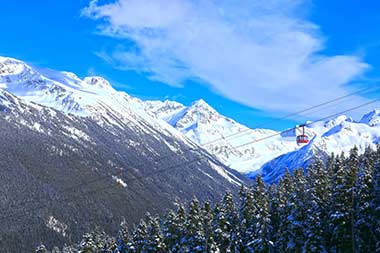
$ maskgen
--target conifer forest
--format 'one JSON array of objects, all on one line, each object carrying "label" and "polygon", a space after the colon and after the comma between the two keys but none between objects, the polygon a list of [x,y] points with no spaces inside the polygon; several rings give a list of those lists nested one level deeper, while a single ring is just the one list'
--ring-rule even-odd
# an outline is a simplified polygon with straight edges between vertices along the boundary
[{"label": "conifer forest", "polygon": [[332,154],[326,161],[317,160],[306,169],[300,168],[292,172],[288,171],[276,184],[269,185],[264,182],[261,176],[257,176],[250,187],[242,187],[237,197],[227,191],[222,200],[212,206],[208,200],[201,204],[196,198],[184,205],[180,204],[176,210],[168,211],[166,215],[159,217],[149,214],[140,223],[130,227],[127,220],[121,224],[118,234],[108,235],[99,227],[83,235],[82,240],[75,245],[67,245],[60,249],[56,247],[48,250],[42,243],[35,251],[40,253],[45,252],[106,252],[131,253],[144,252],[148,253],[159,252],[277,252],[332,252],[336,253],[357,252],[380,252],[380,147],[376,151],[369,148],[360,156],[357,148],[353,148],[348,156]]}]

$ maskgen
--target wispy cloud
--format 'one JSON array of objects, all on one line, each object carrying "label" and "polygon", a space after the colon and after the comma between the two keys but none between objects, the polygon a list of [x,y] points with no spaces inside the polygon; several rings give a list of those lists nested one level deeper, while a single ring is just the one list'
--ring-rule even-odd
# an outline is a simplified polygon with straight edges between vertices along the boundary
[{"label": "wispy cloud", "polygon": [[[322,55],[325,38],[321,35],[318,26],[306,20],[301,14],[308,4],[305,0],[222,0],[118,0],[114,3],[102,5],[94,0],[82,11],[83,15],[99,21],[99,31],[105,35],[125,39],[135,44],[131,49],[116,48],[111,52],[101,52],[99,55],[119,68],[146,72],[152,78],[175,86],[182,85],[187,79],[199,79],[204,81],[220,94],[231,99],[256,108],[273,111],[292,111],[349,93],[346,84],[360,77],[369,66],[358,57],[347,55]],[[352,97],[351,104],[358,104],[364,102],[364,97]]]}]

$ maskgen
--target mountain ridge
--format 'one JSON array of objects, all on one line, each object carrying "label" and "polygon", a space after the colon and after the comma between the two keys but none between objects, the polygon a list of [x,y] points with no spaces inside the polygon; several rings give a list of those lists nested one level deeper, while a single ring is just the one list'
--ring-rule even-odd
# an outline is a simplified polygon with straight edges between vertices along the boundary
[{"label": "mountain ridge", "polygon": [[[25,99],[46,105],[69,113],[101,119],[103,115],[109,114],[109,108],[113,110],[113,115],[108,115],[105,123],[117,124],[118,119],[123,118],[136,122],[131,115],[149,119],[153,116],[157,121],[155,125],[159,128],[164,128],[169,132],[201,147],[217,157],[223,164],[249,176],[253,176],[261,171],[271,161],[279,157],[301,149],[295,142],[295,136],[300,133],[298,128],[280,132],[268,129],[251,129],[219,113],[204,100],[200,99],[187,106],[177,102],[168,100],[162,101],[145,101],[115,90],[108,81],[100,77],[86,77],[82,80],[73,73],[48,70],[35,69],[23,62],[9,58],[0,58],[0,73],[7,74],[0,76],[0,87],[6,88],[8,83],[14,82],[33,88],[39,87],[40,94],[29,94],[8,87],[8,90]],[[361,120],[355,121],[345,115],[341,115],[329,120],[314,123],[307,126],[305,130],[310,137],[319,136],[324,141],[315,141],[316,145],[320,145],[319,149],[326,153],[347,151],[347,146],[352,147],[356,144],[364,145],[377,144],[379,137],[377,131],[380,121],[380,109],[376,109],[363,116]],[[372,141],[361,140],[366,133],[356,132],[361,135],[354,138],[343,124],[363,124],[370,127],[374,136]],[[340,141],[341,145],[333,138],[350,137],[351,143]],[[10,62],[10,67],[3,63]],[[343,136],[338,134],[345,131]],[[329,145],[325,143],[334,143],[334,145]],[[18,73],[21,77],[17,80]],[[13,69],[11,63],[15,63]],[[11,78],[11,82],[6,81]]]},{"label": "mountain ridge", "polygon": [[[147,114],[135,99],[126,94],[111,91],[114,101],[102,100],[98,91],[108,87],[87,87],[83,80],[74,80],[73,74],[59,73],[54,80],[47,78],[39,72],[28,69],[24,72],[24,66],[7,66],[0,60],[0,136],[0,203],[2,207],[0,235],[0,249],[12,249],[12,252],[31,252],[42,240],[48,245],[62,245],[73,240],[80,240],[79,236],[97,226],[104,227],[105,231],[112,232],[124,218],[130,228],[141,219],[147,211],[153,214],[158,214],[194,197],[204,200],[217,201],[226,190],[238,193],[240,185],[248,181],[244,177],[224,165],[166,123]],[[71,80],[67,85],[57,82],[67,78]],[[90,94],[88,98],[80,97],[84,94]],[[85,102],[73,107],[76,102]],[[49,75],[57,74],[54,70]],[[119,108],[112,108],[116,103]]]}]

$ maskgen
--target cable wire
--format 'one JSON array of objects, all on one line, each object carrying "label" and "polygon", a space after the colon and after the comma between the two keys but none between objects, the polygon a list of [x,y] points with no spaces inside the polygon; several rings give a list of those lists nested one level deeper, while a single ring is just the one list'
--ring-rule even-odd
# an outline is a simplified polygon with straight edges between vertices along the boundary
[{"label": "cable wire", "polygon": [[[253,129],[257,129],[275,122],[288,119],[292,117],[309,111],[341,100],[364,92],[367,91],[366,93],[370,91],[372,92],[378,90],[380,91],[380,87],[368,87],[352,93],[330,100],[324,102],[307,108],[293,113],[288,114],[284,116],[259,124],[252,128],[248,128],[242,131],[226,136],[224,136],[224,139],[228,139],[237,135],[248,132]],[[206,146],[219,141],[223,139],[221,138],[220,138],[213,140],[200,145],[202,146]]]}]

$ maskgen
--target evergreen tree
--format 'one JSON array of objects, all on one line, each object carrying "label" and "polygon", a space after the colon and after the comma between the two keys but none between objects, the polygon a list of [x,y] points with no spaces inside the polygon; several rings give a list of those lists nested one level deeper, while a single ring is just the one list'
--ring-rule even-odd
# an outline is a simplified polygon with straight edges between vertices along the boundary
[{"label": "evergreen tree", "polygon": [[74,247],[73,246],[69,246],[65,245],[62,250],[62,253],[76,253],[80,251],[78,250]]},{"label": "evergreen tree", "polygon": [[355,146],[350,152],[349,158],[346,163],[346,174],[347,172],[346,181],[346,188],[348,189],[348,193],[351,195],[351,199],[349,199],[349,203],[350,211],[349,209],[350,224],[349,231],[350,233],[349,238],[350,242],[347,241],[347,247],[351,246],[351,251],[355,253],[357,249],[356,244],[356,230],[355,232],[356,217],[357,209],[356,211],[357,204],[356,206],[357,192],[358,173],[359,165],[359,159],[358,148]]},{"label": "evergreen tree", "polygon": [[372,232],[374,243],[376,250],[376,252],[380,252],[380,145],[378,145],[375,157],[374,167],[373,178],[373,189],[371,195],[371,208],[373,211],[372,215],[373,215],[371,230]]},{"label": "evergreen tree", "polygon": [[162,228],[163,236],[163,238],[169,252],[177,252],[179,249],[179,244],[180,240],[182,237],[179,230],[180,224],[177,224],[178,218],[177,220],[176,213],[172,211],[170,211],[166,217],[165,217]]},{"label": "evergreen tree", "polygon": [[180,205],[175,213],[171,210],[164,220],[162,230],[163,234],[164,242],[169,252],[180,252],[182,245],[184,245],[186,240],[185,234],[186,232],[186,215],[184,206]]},{"label": "evergreen tree", "polygon": [[81,243],[80,243],[78,252],[81,253],[92,253],[96,251],[97,250],[96,247],[93,236],[91,233],[88,233],[83,236]]},{"label": "evergreen tree", "polygon": [[375,211],[371,204],[372,194],[374,186],[373,178],[374,168],[374,161],[373,156],[374,152],[368,147],[365,152],[362,159],[361,166],[359,167],[357,189],[357,196],[355,205],[356,215],[355,229],[356,235],[356,250],[359,252],[375,252],[374,241],[372,228],[373,220],[375,219],[374,215]]},{"label": "evergreen tree", "polygon": [[145,221],[143,220],[141,220],[138,226],[134,230],[132,234],[132,236],[130,244],[128,246],[128,251],[134,253],[138,253],[143,252],[145,246],[147,241],[148,236],[147,233],[147,226]]},{"label": "evergreen tree", "polygon": [[241,202],[239,224],[239,241],[237,246],[238,250],[242,252],[244,251],[248,251],[248,245],[253,239],[253,230],[254,224],[253,226],[254,206],[254,202],[252,190],[244,187],[242,187],[239,194],[240,194]]},{"label": "evergreen tree", "polygon": [[120,229],[117,237],[116,244],[117,252],[123,253],[124,251],[125,253],[128,247],[128,244],[130,240],[130,236],[129,231],[127,224],[128,223],[124,220],[123,220],[120,225]]},{"label": "evergreen tree", "polygon": [[290,214],[288,217],[289,226],[288,226],[290,234],[287,248],[291,252],[300,252],[306,239],[305,238],[305,233],[307,214],[306,216],[307,208],[307,203],[308,198],[306,189],[306,179],[304,176],[304,169],[297,169],[294,173],[294,177],[293,181],[294,187],[294,192],[290,196],[288,204],[291,207]]},{"label": "evergreen tree", "polygon": [[332,193],[330,202],[331,206],[329,214],[329,222],[331,226],[331,231],[332,235],[330,249],[333,252],[341,253],[346,252],[352,252],[351,227],[352,195],[352,189],[350,183],[346,166],[343,165],[345,160],[343,152],[341,156],[336,158],[334,166],[334,169],[336,172],[332,179]]},{"label": "evergreen tree", "polygon": [[231,193],[227,193],[224,197],[221,204],[217,205],[215,209],[214,230],[215,239],[217,246],[221,252],[233,252],[238,248],[237,241],[237,235],[238,235],[236,227],[237,225],[237,216],[236,211],[233,200],[233,197]]},{"label": "evergreen tree", "polygon": [[55,248],[54,246],[51,252],[52,253],[61,253],[61,252],[59,248],[55,246]]},{"label": "evergreen tree", "polygon": [[186,240],[186,213],[185,209],[183,205],[180,205],[177,211],[176,219],[177,229],[177,234],[179,238],[179,239],[177,247],[180,248],[182,247]]},{"label": "evergreen tree", "polygon": [[105,232],[100,230],[101,229],[97,227],[93,233],[92,232],[92,237],[94,242],[95,248],[97,252],[106,253],[112,252],[116,247],[116,243],[114,239],[108,236]]},{"label": "evergreen tree", "polygon": [[201,215],[203,222],[203,228],[205,240],[205,250],[203,250],[207,253],[217,252],[218,250],[217,246],[214,239],[213,230],[213,226],[212,228],[214,218],[210,202],[206,201],[203,206],[203,207],[201,211]]},{"label": "evergreen tree", "polygon": [[148,214],[147,217],[148,222],[147,235],[147,240],[144,247],[144,251],[148,253],[162,253],[167,252],[166,245],[165,245],[161,229],[159,222],[159,220],[157,217],[153,218]]},{"label": "evergreen tree", "polygon": [[274,185],[271,185],[268,192],[269,204],[269,213],[270,217],[269,224],[270,222],[269,231],[269,235],[268,241],[270,249],[269,252],[276,252],[276,249],[280,248],[279,247],[279,241],[280,235],[279,231],[280,225],[280,221],[282,217],[280,217],[280,211],[279,192],[277,188],[277,185],[273,184]]},{"label": "evergreen tree", "polygon": [[333,153],[327,158],[326,165],[326,169],[328,173],[330,179],[332,179],[336,172],[336,165],[335,167],[336,160],[338,157]]},{"label": "evergreen tree", "polygon": [[200,216],[200,211],[199,202],[197,199],[193,199],[190,204],[189,212],[187,217],[186,228],[186,243],[185,241],[186,252],[204,252],[205,243],[205,239],[202,220]]},{"label": "evergreen tree", "polygon": [[266,186],[261,176],[260,175],[256,177],[255,182],[252,188],[252,193],[254,201],[253,204],[253,211],[252,222],[250,222],[250,226],[249,230],[252,231],[250,241],[247,245],[248,252],[268,252],[270,247],[269,238],[270,225],[269,202]]},{"label": "evergreen tree", "polygon": [[48,253],[49,252],[44,244],[41,243],[37,248],[35,252],[38,253]]},{"label": "evergreen tree", "polygon": [[308,190],[306,205],[306,215],[307,217],[305,225],[305,242],[302,251],[305,252],[319,252],[323,253],[326,252],[326,241],[328,237],[327,233],[327,222],[330,194],[329,176],[327,169],[323,165],[322,161],[318,159],[313,165],[309,167],[307,177],[308,184],[307,186]]},{"label": "evergreen tree", "polygon": [[291,198],[294,193],[294,187],[293,180],[288,169],[287,171],[286,169],[284,177],[280,180],[278,188],[279,202],[278,210],[280,219],[279,224],[278,239],[276,243],[276,247],[280,252],[284,252],[290,249],[294,248],[293,236],[291,232],[291,222],[289,218],[291,218],[292,211],[293,207],[291,200]]}]

